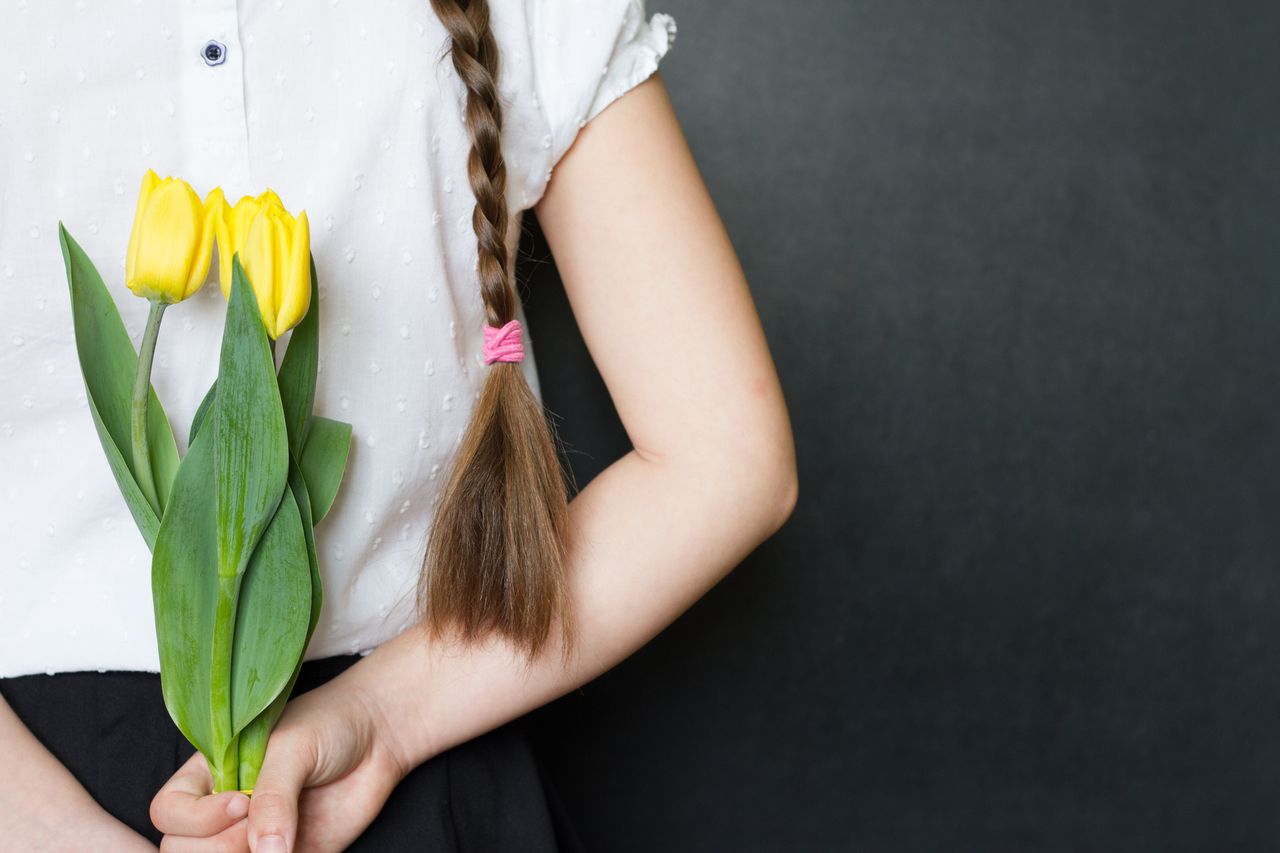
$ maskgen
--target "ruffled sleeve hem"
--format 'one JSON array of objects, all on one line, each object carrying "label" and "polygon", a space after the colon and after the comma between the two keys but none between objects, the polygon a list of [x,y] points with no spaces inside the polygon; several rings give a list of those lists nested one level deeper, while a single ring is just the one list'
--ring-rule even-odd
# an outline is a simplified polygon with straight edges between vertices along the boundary
[{"label": "ruffled sleeve hem", "polygon": [[641,13],[620,37],[618,46],[609,65],[603,72],[604,80],[582,123],[589,121],[615,100],[648,78],[657,70],[660,61],[674,44],[678,28],[674,19],[670,14],[656,13],[645,23],[639,5],[632,5]]},{"label": "ruffled sleeve hem", "polygon": [[533,101],[542,115],[546,133],[520,138],[513,149],[521,164],[526,180],[518,190],[520,205],[512,209],[528,209],[542,198],[555,166],[572,145],[582,128],[612,103],[652,75],[674,43],[677,30],[675,18],[662,12],[647,16],[644,0],[594,0],[570,5],[530,0],[530,37],[534,94]]}]

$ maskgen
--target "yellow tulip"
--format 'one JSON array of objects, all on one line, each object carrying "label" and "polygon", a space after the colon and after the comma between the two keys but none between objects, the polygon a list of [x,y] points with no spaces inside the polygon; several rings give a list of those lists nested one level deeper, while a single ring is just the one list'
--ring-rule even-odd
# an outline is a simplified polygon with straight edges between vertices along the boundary
[{"label": "yellow tulip", "polygon": [[150,168],[143,178],[126,258],[126,284],[134,294],[165,303],[179,302],[197,292],[206,280],[211,260],[214,221],[209,208],[186,181],[169,177],[162,179]]},{"label": "yellow tulip", "polygon": [[254,290],[260,313],[269,335],[274,340],[301,321],[309,309],[311,292],[309,223],[305,211],[295,217],[288,212],[275,192],[269,189],[256,197],[244,196],[233,207],[227,203],[220,189],[211,194],[220,261],[221,288],[225,297],[230,298],[233,255],[238,252],[242,266]]}]

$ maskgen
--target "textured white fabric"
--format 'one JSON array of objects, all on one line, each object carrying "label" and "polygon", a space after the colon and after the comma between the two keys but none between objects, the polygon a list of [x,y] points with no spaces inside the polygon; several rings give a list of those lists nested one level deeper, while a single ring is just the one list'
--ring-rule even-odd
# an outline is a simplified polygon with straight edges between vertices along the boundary
[{"label": "textured white fabric", "polygon": [[[292,211],[307,210],[321,288],[322,356],[316,411],[354,424],[354,440],[346,478],[332,513],[317,530],[325,592],[324,611],[307,658],[368,651],[407,627],[436,498],[487,369],[481,362],[483,311],[474,276],[475,252],[461,84],[444,53],[448,38],[426,0],[183,0],[0,0],[0,366],[0,676],[96,669],[157,671],[147,548],[124,505],[94,431],[77,362],[57,227],[60,219],[98,265],[136,343],[148,308],[123,285],[124,258],[140,180],[147,169],[187,179],[201,195],[220,185],[231,201],[271,186]],[[647,16],[640,0],[490,0],[501,57],[510,208],[519,212],[539,200],[554,166],[586,121],[653,72],[675,36],[674,22],[666,15]],[[204,291],[165,312],[152,379],[184,452],[190,420],[215,371],[224,310],[215,263]],[[201,54],[210,39],[226,45],[223,63],[209,66]],[[538,394],[531,337],[526,335],[525,371]]]}]

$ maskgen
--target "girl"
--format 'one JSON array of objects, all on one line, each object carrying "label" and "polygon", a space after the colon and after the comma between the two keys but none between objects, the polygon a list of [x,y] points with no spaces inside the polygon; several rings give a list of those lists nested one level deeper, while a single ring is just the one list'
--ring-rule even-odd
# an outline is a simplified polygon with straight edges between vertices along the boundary
[{"label": "girl", "polygon": [[[674,22],[633,0],[390,0],[384,3],[97,2],[2,0],[5,24],[0,40],[0,364],[0,540],[0,750],[12,775],[0,792],[0,850],[24,850],[308,851],[441,849],[548,851],[568,843],[564,823],[519,732],[503,724],[594,678],[655,636],[786,520],[796,499],[794,448],[781,390],[743,274],[655,72],[674,35]],[[294,697],[271,738],[254,794],[212,793],[208,768],[170,723],[160,698],[145,545],[130,524],[83,405],[55,226],[62,219],[106,273],[127,242],[132,186],[151,165],[205,190],[221,184],[230,200],[271,185],[291,208],[308,210],[322,290],[322,363],[316,410],[353,423],[355,443],[339,500],[317,533],[326,604]],[[521,210],[536,210],[584,337],[634,446],[569,501],[545,417],[512,273]],[[216,367],[222,297],[210,286],[165,325],[153,381],[181,437]],[[136,330],[146,306],[107,274],[126,322]]]}]

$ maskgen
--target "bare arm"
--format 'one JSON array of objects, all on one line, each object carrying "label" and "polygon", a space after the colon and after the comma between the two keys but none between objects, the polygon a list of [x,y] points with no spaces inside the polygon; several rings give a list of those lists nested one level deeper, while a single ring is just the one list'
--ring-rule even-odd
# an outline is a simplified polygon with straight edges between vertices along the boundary
[{"label": "bare arm", "polygon": [[626,657],[661,631],[785,522],[797,497],[793,438],[779,383],[740,265],[688,150],[660,80],[656,76],[625,95],[588,124],[558,166],[538,210],[578,322],[634,446],[570,501],[569,568],[576,640],[569,650],[552,643],[532,665],[502,638],[471,646],[431,641],[420,628],[407,630],[322,686],[291,700],[271,738],[246,821],[229,823],[211,796],[208,771],[197,753],[153,800],[153,819],[178,850],[341,851],[372,821],[398,781],[416,765],[582,685]]},{"label": "bare arm", "polygon": [[790,514],[797,494],[793,439],[781,389],[741,267],[685,142],[661,81],[656,75],[613,104],[585,127],[559,165],[537,212],[556,259],[573,311],[634,447],[597,477],[570,502],[572,536],[569,552],[577,640],[566,667],[553,647],[529,669],[502,640],[470,649],[429,643],[415,630],[384,644],[348,672],[388,718],[396,749],[410,766],[552,700],[597,676],[639,648],[675,619],[780,526]]},{"label": "bare arm", "polygon": [[0,787],[0,851],[70,851],[89,850],[156,851],[153,845],[102,809],[64,766],[33,735],[4,699],[0,697],[0,753],[11,773],[6,783]]}]

